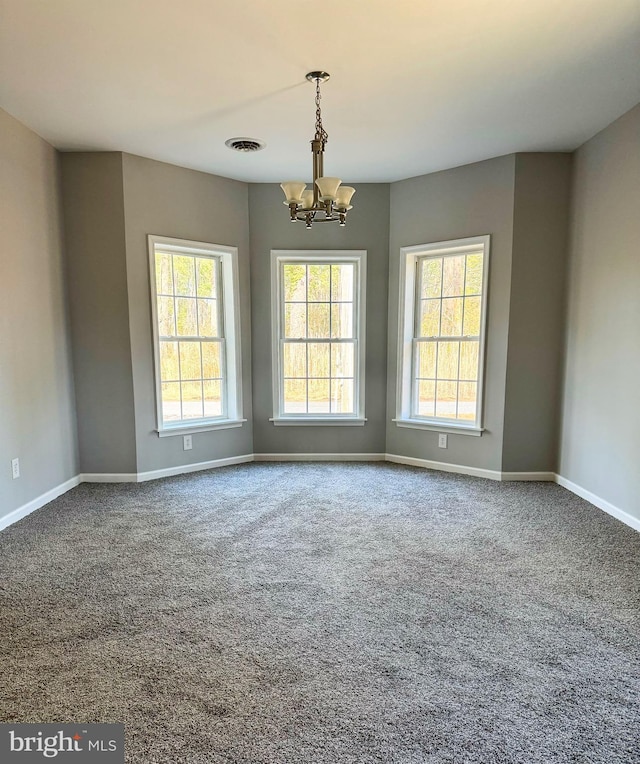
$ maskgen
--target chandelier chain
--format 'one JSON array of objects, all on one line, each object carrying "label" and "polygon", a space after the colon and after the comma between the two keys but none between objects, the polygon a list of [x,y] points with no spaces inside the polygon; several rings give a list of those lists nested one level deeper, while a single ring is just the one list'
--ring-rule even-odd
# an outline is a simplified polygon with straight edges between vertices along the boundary
[{"label": "chandelier chain", "polygon": [[316,134],[315,136],[316,140],[320,140],[325,144],[328,140],[328,134],[324,129],[322,124],[321,107],[320,79],[316,79],[316,95],[315,99],[316,107],[316,123],[315,128]]}]

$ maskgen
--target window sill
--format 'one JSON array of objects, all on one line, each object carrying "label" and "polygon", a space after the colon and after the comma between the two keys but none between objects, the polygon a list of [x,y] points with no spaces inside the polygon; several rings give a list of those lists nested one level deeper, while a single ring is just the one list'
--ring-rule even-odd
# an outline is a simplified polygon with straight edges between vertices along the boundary
[{"label": "window sill", "polygon": [[440,432],[473,436],[480,437],[484,431],[484,428],[478,428],[474,426],[454,425],[450,423],[445,424],[441,424],[413,419],[394,419],[392,420],[398,427],[405,428],[427,430]]},{"label": "window sill", "polygon": [[317,417],[299,418],[275,417],[268,419],[276,426],[364,426],[367,420],[366,418],[347,417],[341,418]]},{"label": "window sill", "polygon": [[173,428],[169,427],[161,430],[155,430],[159,438],[188,434],[241,427],[247,420],[245,419],[239,419],[235,420],[224,420],[217,422],[209,422],[205,424],[198,424],[191,426],[179,425],[181,426]]}]

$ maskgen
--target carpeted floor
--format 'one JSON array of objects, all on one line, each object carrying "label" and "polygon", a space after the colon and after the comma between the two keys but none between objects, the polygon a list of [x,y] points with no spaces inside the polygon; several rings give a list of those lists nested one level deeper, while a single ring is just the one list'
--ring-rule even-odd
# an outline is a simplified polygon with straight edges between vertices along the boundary
[{"label": "carpeted floor", "polygon": [[125,722],[129,761],[138,764],[249,762],[257,764],[429,763],[630,764],[640,761],[640,535],[553,484],[504,483],[383,464],[296,464],[243,465],[136,485],[82,485],[0,534],[0,720],[19,722]]}]

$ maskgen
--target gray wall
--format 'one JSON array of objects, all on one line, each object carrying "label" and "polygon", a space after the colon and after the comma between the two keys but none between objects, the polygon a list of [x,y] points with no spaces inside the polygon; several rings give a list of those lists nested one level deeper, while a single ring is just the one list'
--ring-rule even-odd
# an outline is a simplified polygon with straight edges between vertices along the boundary
[{"label": "gray wall", "polygon": [[[38,136],[0,109],[0,229],[3,235],[0,262],[0,422],[0,518],[75,476],[78,470],[71,359],[66,310],[61,238],[62,226],[57,156],[55,150]],[[21,478],[12,480],[11,459],[20,458]]]},{"label": "gray wall", "polygon": [[74,373],[77,408],[80,469],[82,473],[132,473],[136,471],[134,427],[134,408],[126,274],[122,157],[120,153],[67,153],[61,155],[69,297],[74,361]]},{"label": "gray wall", "polygon": [[[254,452],[260,453],[383,453],[385,449],[386,341],[387,332],[386,311],[388,267],[389,189],[388,184],[358,184],[353,207],[345,229],[333,224],[316,224],[310,231],[302,224],[290,223],[282,192],[277,184],[251,184],[250,188],[251,274],[253,334]],[[270,255],[271,249],[367,249],[367,283],[365,416],[369,419],[364,426],[274,426],[268,419],[273,416],[272,401]]]},{"label": "gray wall", "polygon": [[[249,225],[247,184],[131,155],[125,154],[123,158],[128,304],[135,412],[137,471],[143,472],[215,459],[252,453],[250,292],[249,285]],[[248,421],[240,428],[193,434],[193,451],[184,451],[181,436],[159,438],[156,432],[155,390],[152,345],[151,307],[147,233],[238,247],[240,287],[244,414]]]},{"label": "gray wall", "polygon": [[575,154],[569,276],[566,358],[560,464],[560,475],[640,519],[640,123],[640,104],[582,146]]},{"label": "gray wall", "polygon": [[[571,156],[560,154],[512,155],[390,184],[360,184],[348,227],[290,225],[277,184],[246,184],[120,153],[57,154],[51,146],[0,110],[1,210],[5,244],[2,255],[0,357],[0,517],[81,472],[123,473],[148,471],[253,452],[384,452],[504,471],[552,471],[559,461],[561,475],[640,518],[640,436],[637,413],[640,407],[640,259],[636,251],[640,233],[640,105],[586,143],[575,153],[570,211]],[[180,436],[160,439],[156,435],[147,241],[148,233],[238,246],[240,258],[245,427],[194,435],[194,450],[184,453]],[[400,247],[482,234],[491,234],[484,436],[449,435],[449,450],[438,449],[436,432],[401,429],[394,425],[398,302],[398,267]],[[270,249],[366,249],[368,253],[366,427],[275,427],[271,424]],[[11,481],[10,459],[21,458],[22,478]],[[559,415],[563,338],[566,342],[561,425]],[[61,197],[63,201],[67,262],[63,268]],[[567,228],[571,233],[568,277],[565,266]],[[562,336],[566,290],[566,337]],[[251,348],[251,322],[254,334],[253,370]]]},{"label": "gray wall", "polygon": [[[515,156],[511,155],[398,182],[391,185],[389,295],[388,393],[387,426],[387,453],[494,470],[501,470],[509,318],[515,170]],[[395,416],[398,325],[399,257],[401,247],[455,239],[486,234],[491,234],[487,327],[484,424],[486,430],[481,437],[450,433],[448,450],[438,449],[437,432],[397,427],[391,420]]]},{"label": "gray wall", "polygon": [[504,432],[502,470],[507,471],[556,471],[557,462],[563,347],[566,263],[571,175],[571,155],[560,153],[516,154],[513,236]]}]

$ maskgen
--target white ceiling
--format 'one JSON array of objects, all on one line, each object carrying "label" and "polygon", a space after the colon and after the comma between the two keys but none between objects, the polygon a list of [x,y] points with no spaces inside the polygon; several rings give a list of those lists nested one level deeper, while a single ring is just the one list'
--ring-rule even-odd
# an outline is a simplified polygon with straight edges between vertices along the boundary
[{"label": "white ceiling", "polygon": [[[324,172],[351,181],[391,181],[516,151],[571,151],[640,100],[640,0],[347,0],[243,0],[0,0],[0,105],[61,150],[120,150],[243,180],[309,179],[311,168],[310,144],[314,123],[313,86],[303,78],[309,69],[326,69],[333,77],[323,88],[323,118],[329,137]],[[247,155],[230,151],[223,142],[233,136],[251,136],[267,142],[265,151]]]}]

